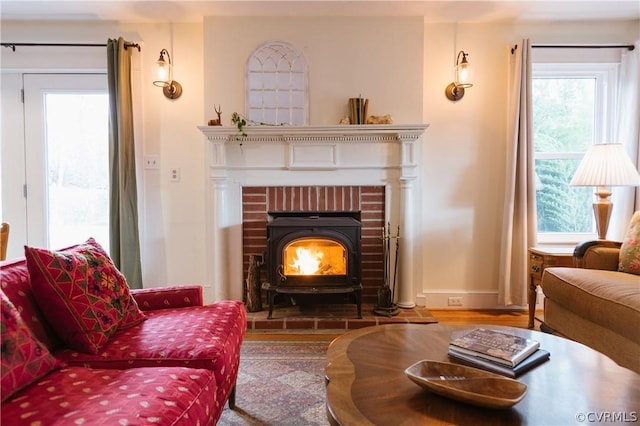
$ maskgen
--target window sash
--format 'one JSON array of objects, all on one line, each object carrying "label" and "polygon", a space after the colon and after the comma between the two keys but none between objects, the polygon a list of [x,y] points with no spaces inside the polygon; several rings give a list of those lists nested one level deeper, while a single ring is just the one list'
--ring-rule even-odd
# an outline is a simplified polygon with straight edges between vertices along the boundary
[{"label": "window sash", "polygon": [[[618,67],[618,63],[532,63],[533,79],[550,78],[558,79],[563,78],[587,78],[594,79],[595,84],[593,125],[594,129],[593,135],[594,139],[591,143],[611,141],[614,133],[614,125],[617,114],[616,105],[616,87]],[[596,238],[595,226],[591,233],[574,232],[537,232],[538,244],[549,245],[560,244],[564,245],[575,244],[582,241]],[[584,152],[534,152],[534,160],[574,160],[583,158]]]}]

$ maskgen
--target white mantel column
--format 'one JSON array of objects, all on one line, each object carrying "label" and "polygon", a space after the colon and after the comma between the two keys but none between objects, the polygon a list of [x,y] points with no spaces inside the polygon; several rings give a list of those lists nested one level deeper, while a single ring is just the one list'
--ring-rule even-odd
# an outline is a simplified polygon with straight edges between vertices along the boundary
[{"label": "white mantel column", "polygon": [[230,267],[237,258],[237,251],[240,250],[241,242],[230,240],[235,236],[232,231],[234,222],[239,222],[237,216],[239,212],[237,190],[229,177],[226,138],[210,140],[208,161],[209,171],[208,183],[207,238],[207,285],[205,289],[205,301],[209,303],[214,301],[230,299],[242,300],[242,277],[238,278],[238,271],[232,271]]},{"label": "white mantel column", "polygon": [[408,180],[401,180],[400,187],[400,223],[402,223],[399,245],[398,261],[400,270],[398,275],[399,277],[397,303],[400,308],[411,308],[415,307],[414,293],[414,254],[413,249],[415,230],[414,222],[415,220],[414,199],[413,195],[414,189],[414,179]]},{"label": "white mantel column", "polygon": [[210,211],[209,218],[211,225],[208,233],[211,237],[207,239],[207,244],[208,254],[207,259],[212,265],[206,269],[210,272],[208,280],[212,288],[214,301],[224,300],[230,298],[230,290],[228,287],[229,282],[227,269],[227,263],[223,254],[227,252],[228,244],[226,240],[226,235],[223,231],[225,221],[224,216],[226,211],[225,207],[227,179],[219,178],[211,178],[210,183]]},{"label": "white mantel column", "polygon": [[399,277],[397,303],[400,308],[412,308],[416,306],[415,302],[414,251],[417,217],[418,212],[415,207],[415,183],[417,176],[417,155],[415,142],[419,138],[414,134],[399,134],[401,151],[400,204],[399,220],[402,225],[399,244]]}]

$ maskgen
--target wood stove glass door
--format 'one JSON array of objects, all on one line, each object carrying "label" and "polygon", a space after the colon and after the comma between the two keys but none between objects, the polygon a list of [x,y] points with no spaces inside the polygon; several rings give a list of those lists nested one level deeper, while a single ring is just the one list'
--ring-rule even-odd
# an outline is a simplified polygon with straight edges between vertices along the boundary
[{"label": "wood stove glass door", "polygon": [[324,238],[303,238],[292,241],[284,249],[283,256],[284,276],[309,276],[346,275],[348,254],[345,246],[333,240]]}]

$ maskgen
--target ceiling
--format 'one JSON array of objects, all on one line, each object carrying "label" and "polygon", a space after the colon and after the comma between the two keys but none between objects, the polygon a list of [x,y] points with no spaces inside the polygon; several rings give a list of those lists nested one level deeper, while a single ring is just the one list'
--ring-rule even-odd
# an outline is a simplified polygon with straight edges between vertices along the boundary
[{"label": "ceiling", "polygon": [[147,0],[132,1],[128,0],[0,0],[0,16],[2,20],[85,20],[136,22],[200,22],[204,16],[424,16],[427,22],[474,22],[481,23],[514,21],[613,20],[640,19],[640,0],[571,0],[567,1],[511,0],[484,1],[480,0],[415,0],[404,1],[384,0],[296,0],[273,1],[269,0],[199,0],[194,1],[176,0],[157,1]]}]

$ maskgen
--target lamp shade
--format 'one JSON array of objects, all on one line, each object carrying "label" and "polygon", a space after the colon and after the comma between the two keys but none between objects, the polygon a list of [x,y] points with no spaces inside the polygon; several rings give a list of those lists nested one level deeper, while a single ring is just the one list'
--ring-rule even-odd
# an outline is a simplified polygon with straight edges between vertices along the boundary
[{"label": "lamp shade", "polygon": [[[156,78],[153,84],[157,86],[162,87],[170,86],[172,79],[172,66],[170,57],[168,52],[166,49],[162,49],[158,59],[155,63],[155,68]],[[167,56],[167,60],[165,60],[165,55]]]},{"label": "lamp shade", "polygon": [[[467,59],[468,54],[462,51],[460,51],[456,62],[455,77],[456,78],[455,82],[458,87],[462,87],[466,88],[474,86],[471,82],[472,78],[471,71],[471,67]],[[459,57],[462,56],[462,58]]]},{"label": "lamp shade", "polygon": [[640,175],[631,161],[622,144],[607,143],[607,144],[593,144],[586,153],[578,167],[570,183],[573,186],[640,186]]},{"label": "lamp shade", "polygon": [[165,85],[170,83],[171,79],[170,77],[171,73],[171,65],[163,61],[157,61],[156,64],[157,68],[156,69],[156,76],[157,74],[156,81],[161,85]]}]

